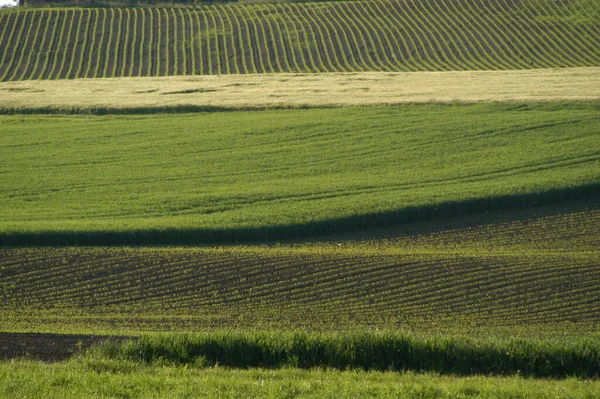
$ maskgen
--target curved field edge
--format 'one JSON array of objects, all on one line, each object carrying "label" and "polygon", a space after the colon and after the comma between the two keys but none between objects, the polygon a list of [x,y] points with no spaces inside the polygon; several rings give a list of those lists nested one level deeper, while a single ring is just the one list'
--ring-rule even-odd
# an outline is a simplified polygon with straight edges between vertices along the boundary
[{"label": "curved field edge", "polygon": [[185,76],[64,80],[44,80],[9,82],[0,83],[0,93],[6,101],[0,105],[0,114],[132,114],[202,112],[211,112],[252,109],[315,108],[323,107],[392,105],[406,103],[471,103],[485,101],[517,102],[568,101],[600,101],[600,67],[545,69],[514,71],[480,71],[408,72],[404,73],[372,72],[305,74],[253,74],[249,75]]},{"label": "curved field edge", "polygon": [[495,377],[489,376],[475,376],[461,377],[431,373],[404,373],[352,371],[343,371],[327,369],[231,369],[222,367],[178,366],[153,364],[144,366],[136,362],[101,360],[75,360],[51,364],[39,362],[23,361],[0,362],[0,395],[36,398],[60,397],[95,398],[114,398],[116,391],[120,396],[135,397],[145,397],[198,398],[210,396],[220,398],[247,398],[292,396],[306,398],[368,397],[397,399],[430,398],[447,399],[477,395],[492,399],[523,397],[534,399],[551,397],[558,399],[596,397],[600,391],[600,383],[595,380],[585,380],[577,378],[555,379],[535,379],[516,376]]},{"label": "curved field edge", "polygon": [[598,105],[591,103],[495,104],[463,105],[414,105],[398,107],[351,108],[210,113],[193,115],[99,116],[3,116],[0,152],[4,189],[0,194],[0,232],[2,245],[77,245],[215,243],[242,241],[269,241],[335,233],[448,216],[557,203],[574,199],[598,197]]},{"label": "curved field edge", "polygon": [[131,76],[159,76],[299,72],[329,72],[522,69],[600,65],[600,47],[595,39],[599,30],[600,12],[595,2],[588,0],[541,0],[537,1],[507,0],[488,2],[481,0],[454,0],[449,2],[402,0],[377,0],[379,1],[287,4],[222,5],[188,8],[97,8],[13,10],[0,13],[0,81]]},{"label": "curved field edge", "polygon": [[168,228],[144,230],[131,229],[127,231],[48,231],[24,232],[0,232],[0,246],[8,247],[31,246],[82,246],[131,245],[172,245],[221,244],[251,242],[270,242],[332,235],[405,224],[468,215],[567,203],[569,201],[600,197],[600,183],[596,183],[528,194],[499,196],[451,202],[436,203],[429,205],[328,220],[322,220],[299,224],[278,225],[252,228],[195,229],[191,228],[173,229]]},{"label": "curved field edge", "polygon": [[3,315],[0,325],[2,331],[45,331],[79,333],[128,334],[141,331],[193,331],[219,329],[316,330],[384,329],[483,336],[582,337],[599,332],[600,276],[598,245],[600,241],[600,209],[597,201],[577,201],[567,205],[497,213],[422,223],[417,230],[384,229],[374,234],[329,241],[296,243],[268,246],[124,248],[104,247],[0,249],[0,309]]}]

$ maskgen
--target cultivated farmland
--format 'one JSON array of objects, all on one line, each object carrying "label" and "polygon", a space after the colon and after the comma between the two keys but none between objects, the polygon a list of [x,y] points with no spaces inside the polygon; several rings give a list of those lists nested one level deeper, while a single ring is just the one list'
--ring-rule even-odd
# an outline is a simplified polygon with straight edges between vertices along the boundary
[{"label": "cultivated farmland", "polygon": [[271,74],[155,77],[55,80],[33,80],[9,82],[0,82],[0,93],[11,100],[0,104],[0,114],[44,113],[69,114],[120,114],[269,109],[393,105],[410,103],[517,102],[600,101],[600,67],[580,68],[520,70],[516,71],[459,71],[395,73],[376,72],[309,74]]},{"label": "cultivated farmland", "polygon": [[2,116],[0,151],[3,190],[0,194],[0,243],[7,245],[77,245],[230,243],[240,241],[271,241],[336,233],[442,217],[561,202],[598,195],[600,151],[600,117],[596,103],[537,104],[414,105],[403,107],[390,107],[220,112],[182,115],[78,116]]},{"label": "cultivated farmland", "polygon": [[600,28],[600,6],[596,0],[506,0],[488,1],[478,0],[426,1],[404,0],[378,0],[369,2],[355,1],[317,3],[214,6],[191,8],[139,8],[53,9],[0,12],[0,81],[33,79],[94,78],[100,77],[312,72],[493,70],[588,66],[598,66],[600,62],[600,47],[597,39]]},{"label": "cultivated farmland", "polygon": [[[599,397],[600,361],[600,2],[593,0],[374,0],[259,4],[119,7],[105,4],[92,7],[49,5],[0,11],[0,357],[13,360],[0,363],[0,397],[424,397]],[[17,358],[28,357],[61,363],[45,364]]]},{"label": "cultivated farmland", "polygon": [[600,234],[600,203],[586,200],[529,211],[510,211],[455,219],[373,231],[369,234],[329,238],[319,241],[282,245],[203,248],[29,248],[0,250],[2,330],[80,333],[114,333],[129,334],[141,331],[190,331],[240,328],[325,330],[386,329],[434,334],[445,332],[502,337],[516,333],[536,337],[583,337],[593,333],[600,319],[600,271],[598,246]]}]

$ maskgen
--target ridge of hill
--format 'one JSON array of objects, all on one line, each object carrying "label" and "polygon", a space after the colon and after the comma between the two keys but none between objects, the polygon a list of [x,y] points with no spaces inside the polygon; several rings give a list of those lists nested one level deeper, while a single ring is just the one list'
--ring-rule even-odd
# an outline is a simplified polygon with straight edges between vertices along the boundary
[{"label": "ridge of hill", "polygon": [[0,12],[0,81],[73,78],[297,72],[493,70],[594,66],[600,65],[600,47],[597,37],[600,27],[600,4],[593,0],[450,0],[378,0],[291,4],[218,5],[189,8],[98,8],[8,10]]}]

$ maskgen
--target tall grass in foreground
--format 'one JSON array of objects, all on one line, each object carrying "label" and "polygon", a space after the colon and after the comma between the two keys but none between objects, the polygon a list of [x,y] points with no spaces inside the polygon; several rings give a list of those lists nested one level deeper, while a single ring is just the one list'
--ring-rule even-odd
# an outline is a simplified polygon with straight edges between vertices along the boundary
[{"label": "tall grass in foreground", "polygon": [[399,371],[429,371],[462,375],[479,374],[515,374],[539,377],[597,377],[600,373],[600,340],[598,336],[561,342],[556,341],[527,339],[480,340],[464,337],[420,337],[399,333],[357,332],[351,333],[320,334],[297,332],[292,333],[244,332],[215,332],[198,334],[178,334],[143,336],[138,340],[122,342],[107,341],[90,350],[87,356],[149,363],[157,361],[206,366],[219,365],[236,368],[260,367],[265,368],[290,367],[308,368],[321,367],[340,369],[382,370]]},{"label": "tall grass in foreground", "polygon": [[345,371],[326,369],[316,369],[306,370],[293,368],[274,370],[251,369],[244,370],[219,367],[204,369],[185,367],[158,365],[141,366],[135,362],[98,360],[51,363],[24,361],[0,362],[0,398],[95,398],[236,398],[319,398],[391,398],[395,399],[434,398],[502,398],[552,399],[597,398],[600,392],[600,381],[572,378],[555,380],[524,378],[520,376],[503,377],[485,376],[460,377],[430,373],[404,373]]}]

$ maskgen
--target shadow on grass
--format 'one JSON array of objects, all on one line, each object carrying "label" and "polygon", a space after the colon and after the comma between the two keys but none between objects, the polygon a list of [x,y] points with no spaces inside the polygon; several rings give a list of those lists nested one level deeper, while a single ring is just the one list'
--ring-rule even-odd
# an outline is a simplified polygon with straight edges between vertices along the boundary
[{"label": "shadow on grass", "polygon": [[[75,107],[40,107],[22,108],[0,107],[0,115],[94,115],[98,116],[111,115],[142,115],[165,114],[204,113],[225,112],[248,111],[299,109],[330,108],[337,108],[332,106],[290,105],[241,106],[222,106],[200,105],[175,105],[171,106],[150,106],[128,107],[83,107],[79,108]],[[205,89],[192,89],[175,92],[159,93],[162,94],[187,94],[197,92],[213,91]]]},{"label": "shadow on grass", "polygon": [[25,246],[81,246],[168,245],[230,244],[260,242],[274,242],[290,239],[301,239],[360,231],[370,229],[445,218],[523,208],[553,205],[575,200],[600,198],[600,182],[575,187],[525,194],[500,196],[467,200],[468,201],[442,203],[426,206],[405,208],[387,212],[359,215],[336,219],[297,224],[268,226],[264,227],[227,229],[178,229],[119,231],[51,231],[0,233],[0,246],[8,247]]},{"label": "shadow on grass", "polygon": [[282,367],[351,369],[389,371],[436,372],[442,374],[469,375],[478,374],[491,375],[521,375],[529,377],[561,378],[570,377],[598,378],[600,371],[600,341],[596,338],[569,340],[563,342],[534,339],[477,340],[466,337],[418,337],[401,333],[355,332],[349,333],[259,332],[215,332],[213,333],[152,335],[129,341],[107,341],[91,349],[90,355],[101,358],[149,363],[157,361],[178,364],[189,364],[200,367],[221,366],[236,368],[278,368]]}]

